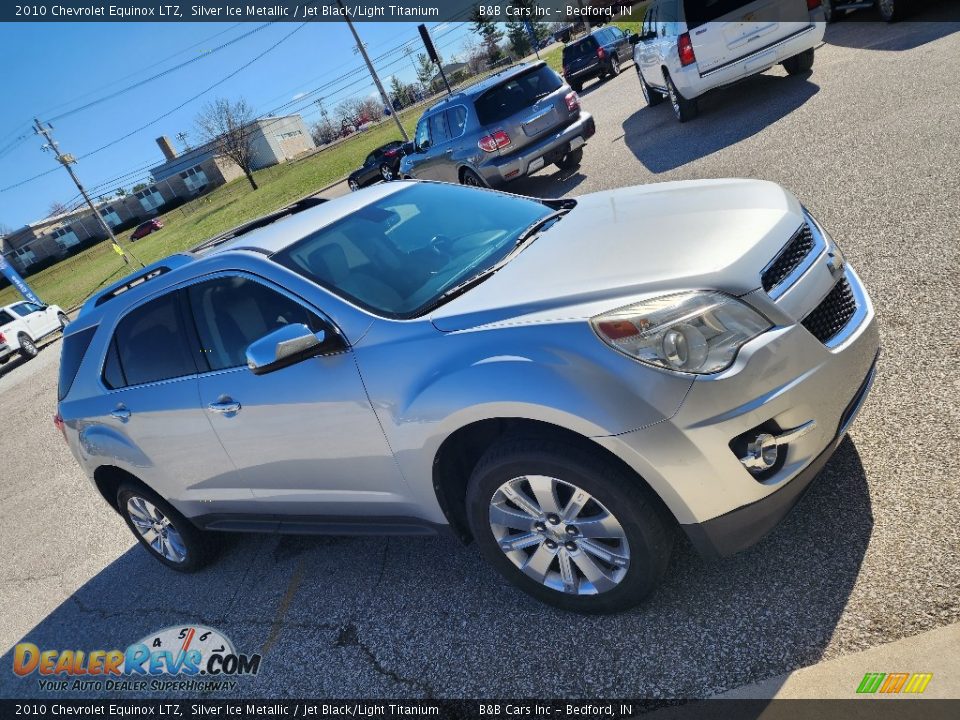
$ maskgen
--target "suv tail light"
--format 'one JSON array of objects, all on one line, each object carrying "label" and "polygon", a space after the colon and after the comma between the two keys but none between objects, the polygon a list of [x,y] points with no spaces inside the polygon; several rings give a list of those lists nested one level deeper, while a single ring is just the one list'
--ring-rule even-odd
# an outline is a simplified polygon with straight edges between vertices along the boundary
[{"label": "suv tail light", "polygon": [[574,111],[580,108],[579,98],[576,92],[572,91],[564,96],[568,111]]},{"label": "suv tail light", "polygon": [[65,429],[65,425],[61,415],[58,412],[53,418],[54,425],[60,432],[63,436],[65,443],[67,440]]},{"label": "suv tail light", "polygon": [[678,48],[679,58],[682,66],[687,66],[695,62],[696,58],[689,33],[683,33],[678,38]]},{"label": "suv tail light", "polygon": [[600,47],[597,51],[597,56],[600,61],[603,61],[606,57],[606,52],[604,48]]},{"label": "suv tail light", "polygon": [[807,7],[809,11],[815,10],[815,9],[820,7],[822,3],[821,0],[807,0]]},{"label": "suv tail light", "polygon": [[509,135],[504,130],[498,130],[491,134],[483,137],[478,142],[479,148],[485,152],[490,153],[502,148],[508,147],[511,143]]},{"label": "suv tail light", "polygon": [[393,150],[389,150],[384,153],[384,157],[392,158],[393,157],[397,155],[398,151],[398,149],[391,149]]},{"label": "suv tail light", "polygon": [[0,343],[5,343],[6,341],[6,339],[3,333],[1,331],[0,334]]}]

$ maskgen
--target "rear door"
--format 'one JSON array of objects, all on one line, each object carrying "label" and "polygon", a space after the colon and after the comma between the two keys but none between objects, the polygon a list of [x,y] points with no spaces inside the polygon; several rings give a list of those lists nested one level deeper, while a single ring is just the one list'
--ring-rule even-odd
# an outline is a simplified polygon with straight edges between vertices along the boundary
[{"label": "rear door", "polygon": [[500,149],[498,154],[507,156],[539,141],[551,131],[564,127],[579,116],[579,109],[569,111],[564,98],[564,84],[560,77],[546,65],[536,66],[508,79],[483,93],[475,102],[479,121],[490,134],[501,129],[510,137],[510,145]]},{"label": "rear door", "polygon": [[590,35],[566,46],[563,50],[563,65],[565,73],[568,77],[580,72],[591,69],[600,63],[596,52],[599,46],[595,36]]},{"label": "rear door", "polygon": [[806,0],[682,0],[685,19],[697,60],[697,65],[701,74],[741,59],[802,30],[810,24]]}]

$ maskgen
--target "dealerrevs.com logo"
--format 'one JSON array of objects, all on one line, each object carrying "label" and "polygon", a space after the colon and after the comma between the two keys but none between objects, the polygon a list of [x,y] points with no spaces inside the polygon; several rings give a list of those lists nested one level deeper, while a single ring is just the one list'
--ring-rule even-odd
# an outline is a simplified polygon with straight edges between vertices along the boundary
[{"label": "dealerrevs.com logo", "polygon": [[202,626],[176,626],[166,628],[148,636],[122,650],[73,650],[42,649],[26,641],[15,646],[13,657],[13,673],[22,677],[37,676],[40,691],[168,691],[172,690],[193,691],[232,690],[237,684],[236,678],[256,675],[260,670],[261,656],[238,653],[229,638],[220,631]]}]

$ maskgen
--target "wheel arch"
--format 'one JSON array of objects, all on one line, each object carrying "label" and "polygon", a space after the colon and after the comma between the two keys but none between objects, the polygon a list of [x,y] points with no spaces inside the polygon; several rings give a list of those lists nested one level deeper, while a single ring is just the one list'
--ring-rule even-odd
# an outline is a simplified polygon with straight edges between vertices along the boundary
[{"label": "wheel arch", "polygon": [[485,452],[495,444],[508,437],[520,436],[558,440],[569,446],[579,448],[614,464],[648,488],[663,506],[668,517],[674,517],[659,495],[639,473],[614,453],[588,437],[570,429],[544,421],[518,417],[502,417],[475,421],[459,428],[446,437],[435,454],[432,471],[432,482],[437,501],[455,535],[468,545],[473,539],[466,517],[466,491],[471,474]]}]

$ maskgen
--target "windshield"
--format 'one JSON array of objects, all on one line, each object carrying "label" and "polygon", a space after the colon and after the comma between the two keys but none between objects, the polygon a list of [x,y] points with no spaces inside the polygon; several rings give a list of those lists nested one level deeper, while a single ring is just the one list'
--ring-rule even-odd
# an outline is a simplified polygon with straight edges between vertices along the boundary
[{"label": "windshield", "polygon": [[539,202],[514,196],[445,184],[419,183],[397,191],[308,236],[271,257],[279,263],[367,309],[389,317],[415,317],[447,291],[485,271],[510,252],[523,231],[539,219],[551,214],[553,209]]}]

